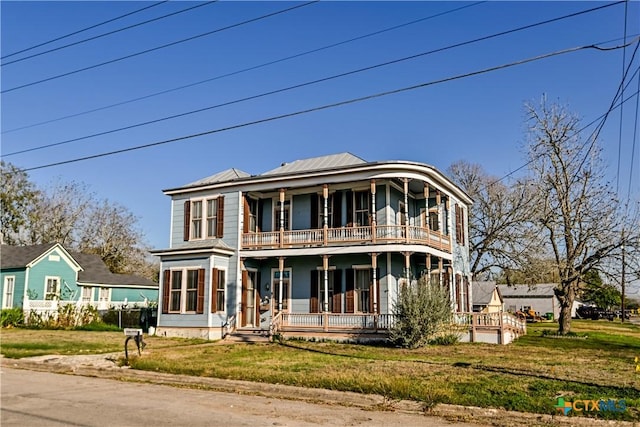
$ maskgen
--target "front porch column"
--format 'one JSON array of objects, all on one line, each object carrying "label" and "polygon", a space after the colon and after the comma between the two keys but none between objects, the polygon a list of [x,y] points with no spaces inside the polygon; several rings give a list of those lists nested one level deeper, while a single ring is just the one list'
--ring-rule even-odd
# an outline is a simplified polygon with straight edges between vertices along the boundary
[{"label": "front porch column", "polygon": [[285,224],[284,211],[285,193],[285,189],[281,187],[279,195],[281,197],[279,198],[280,202],[280,222],[279,226],[280,236],[280,243],[279,247],[282,248],[284,245],[284,228]]},{"label": "front porch column", "polygon": [[438,260],[439,281],[439,286],[442,287],[443,285],[443,276],[444,272],[443,269],[443,259],[440,257]]},{"label": "front porch column", "polygon": [[426,266],[428,283],[430,284],[431,280],[431,254],[426,254]]},{"label": "front porch column", "polygon": [[279,285],[278,306],[278,313],[282,312],[283,292],[283,284],[284,262],[284,257],[279,257]]},{"label": "front porch column", "polygon": [[372,288],[373,313],[376,314],[378,313],[378,291],[377,280],[378,282],[377,273],[377,253],[371,253],[372,265],[372,276],[373,290]]},{"label": "front porch column", "polygon": [[441,206],[442,201],[441,194],[439,190],[437,190],[436,193],[437,218],[438,220],[438,231],[442,234],[443,234],[442,213],[442,204]]},{"label": "front porch column", "polygon": [[425,201],[425,220],[424,218],[425,224],[422,225],[427,229],[427,241],[430,237],[429,228],[430,228],[429,221],[429,191],[430,191],[428,183],[424,183],[424,187],[423,189]]},{"label": "front porch column", "polygon": [[404,252],[405,262],[405,272],[406,284],[410,286],[410,272],[411,274],[410,265],[410,260],[411,252]]},{"label": "front porch column", "polygon": [[326,246],[328,242],[328,185],[324,183],[323,188],[323,244]]},{"label": "front porch column", "polygon": [[376,231],[377,222],[376,207],[376,182],[373,178],[370,183],[371,199],[371,219],[372,235],[372,239],[373,243],[376,243],[377,232]]},{"label": "front porch column", "polygon": [[405,228],[404,232],[405,234],[405,239],[408,244],[409,240],[409,216],[408,209],[409,211],[408,200],[408,185],[409,181],[408,177],[403,179],[404,189],[403,187],[404,193],[404,208],[405,212],[403,213],[405,217]]},{"label": "front porch column", "polygon": [[324,288],[323,309],[324,314],[329,312],[328,286],[329,281],[328,276],[329,267],[328,263],[329,255],[323,255],[323,280],[324,280],[323,284]]}]

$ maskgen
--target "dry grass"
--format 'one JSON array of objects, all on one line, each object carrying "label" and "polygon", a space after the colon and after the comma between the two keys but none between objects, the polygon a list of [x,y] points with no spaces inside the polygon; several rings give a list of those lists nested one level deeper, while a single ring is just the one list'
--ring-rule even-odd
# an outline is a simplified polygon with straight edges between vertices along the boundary
[{"label": "dry grass", "polygon": [[[640,420],[640,373],[636,373],[634,358],[640,355],[640,327],[606,322],[579,321],[573,324],[573,331],[588,333],[588,338],[559,339],[543,336],[542,331],[554,325],[535,325],[529,328],[529,334],[511,345],[461,344],[450,346],[434,346],[413,350],[376,346],[353,345],[324,342],[287,341],[281,344],[237,344],[223,345],[213,342],[147,337],[147,348],[141,357],[132,359],[131,366],[136,369],[294,385],[379,394],[391,399],[410,399],[423,402],[426,408],[440,402],[552,414],[558,397],[569,399],[625,399],[628,409],[625,413],[599,413],[597,417]],[[10,357],[22,357],[32,351],[46,351],[64,354],[122,351],[124,339],[121,333],[99,332],[7,330],[2,332],[2,353]]]}]

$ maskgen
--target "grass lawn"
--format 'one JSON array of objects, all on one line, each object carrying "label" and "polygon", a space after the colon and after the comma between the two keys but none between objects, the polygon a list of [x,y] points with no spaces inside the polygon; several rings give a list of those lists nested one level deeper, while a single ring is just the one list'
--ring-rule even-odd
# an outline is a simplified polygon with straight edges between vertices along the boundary
[{"label": "grass lawn", "polygon": [[[545,329],[555,331],[557,324],[529,324],[528,335],[507,346],[484,344],[459,344],[451,346],[433,346],[415,350],[321,342],[288,341],[271,344],[241,344],[223,345],[206,341],[146,337],[147,348],[141,357],[131,359],[132,368],[182,374],[244,380],[380,394],[390,399],[409,399],[423,402],[425,408],[441,403],[504,408],[510,410],[551,414],[556,414],[557,399],[562,396],[566,401],[612,399],[618,401],[624,399],[627,409],[623,412],[582,412],[583,416],[640,421],[640,372],[636,372],[635,357],[640,357],[640,327],[617,322],[597,321],[572,321],[572,331],[587,337],[556,338],[544,333]],[[46,354],[75,354],[123,351],[123,335],[117,332],[43,331],[11,329],[2,331],[1,351],[7,358]]]}]

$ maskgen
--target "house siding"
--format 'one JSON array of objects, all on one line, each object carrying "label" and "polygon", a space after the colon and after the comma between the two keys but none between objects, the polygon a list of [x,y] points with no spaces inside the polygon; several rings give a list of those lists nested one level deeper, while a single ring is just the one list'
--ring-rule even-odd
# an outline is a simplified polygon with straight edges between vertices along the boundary
[{"label": "house siding", "polygon": [[[211,268],[224,268],[227,272],[226,312],[202,314],[160,314],[159,326],[174,335],[211,336],[212,328],[218,328],[235,317],[242,318],[242,268],[256,270],[260,275],[256,288],[262,301],[273,301],[278,282],[273,276],[273,271],[278,269],[279,258],[284,258],[284,268],[291,271],[289,312],[296,314],[309,313],[317,290],[311,291],[312,271],[322,275],[323,256],[328,254],[330,268],[340,270],[341,311],[346,312],[347,271],[355,265],[372,266],[371,252],[377,253],[378,308],[381,313],[391,313],[398,289],[399,280],[406,276],[405,263],[409,257],[411,279],[415,280],[427,269],[435,270],[439,264],[447,266],[446,276],[452,290],[454,286],[453,274],[468,277],[469,268],[468,246],[458,245],[451,232],[456,229],[453,216],[454,204],[459,202],[453,193],[470,203],[462,192],[427,165],[402,166],[402,162],[383,162],[370,164],[358,170],[323,174],[315,170],[307,175],[299,170],[290,177],[285,174],[208,184],[211,190],[196,189],[190,186],[166,191],[172,198],[171,242],[169,250],[158,250],[162,261],[162,270],[174,268],[204,268],[206,277],[206,305],[211,303]],[[440,191],[442,197],[440,230],[445,236],[423,230],[394,229],[396,234],[377,238],[373,228],[366,229],[364,223],[362,228],[348,228],[357,222],[352,199],[348,197],[356,191],[370,192],[372,179],[375,179],[375,204],[377,225],[397,226],[405,219],[400,217],[400,202],[405,203],[409,226],[425,226],[421,220],[421,210],[436,203],[432,198],[424,200],[424,186]],[[183,234],[185,200],[213,198],[217,196],[225,196],[224,235],[220,240],[212,239],[209,246],[207,239],[185,242]],[[244,215],[244,193],[257,201],[257,233],[278,231],[280,225],[275,223],[282,187],[289,206],[289,230],[317,229],[315,233],[285,233],[284,238],[276,233],[260,235],[248,234],[246,247],[242,247]],[[321,233],[322,223],[311,217],[316,208],[315,200],[326,185],[335,202],[329,233]],[[263,327],[269,326],[272,313],[263,311],[270,305],[262,304],[259,323]],[[221,241],[234,252],[226,257],[217,253],[215,247]],[[462,299],[467,293],[466,289],[456,295],[451,295]],[[427,254],[431,254],[432,266],[426,266]],[[302,235],[310,236],[308,241],[295,240]],[[323,203],[320,199],[317,208],[320,216]],[[403,189],[403,182],[407,182],[408,195]],[[371,250],[364,250],[363,245],[371,245]],[[205,258],[202,251],[210,252]],[[371,199],[367,210],[371,211]]]},{"label": "house siding", "polygon": [[2,298],[4,298],[5,290],[4,288],[5,284],[5,276],[15,276],[14,287],[13,300],[12,307],[22,307],[25,293],[25,289],[26,269],[5,269],[0,274],[0,285],[1,289],[0,296],[0,303],[2,302]]},{"label": "house siding", "polygon": [[[36,299],[44,299],[46,292],[46,277],[60,277],[60,294],[63,296],[68,296],[67,300],[72,300],[77,301],[80,297],[80,290],[76,282],[76,271],[67,263],[63,254],[55,250],[39,261],[29,269],[29,281],[28,288],[38,294]],[[60,261],[51,261],[51,255],[58,256]]]}]

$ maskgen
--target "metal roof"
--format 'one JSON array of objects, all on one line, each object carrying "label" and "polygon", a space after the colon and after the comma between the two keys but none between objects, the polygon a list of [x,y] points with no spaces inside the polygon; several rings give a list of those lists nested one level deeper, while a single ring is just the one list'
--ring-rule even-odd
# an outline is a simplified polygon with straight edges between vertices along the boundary
[{"label": "metal roof", "polygon": [[187,186],[195,186],[230,181],[240,178],[244,178],[252,176],[250,174],[236,168],[232,168],[213,175],[199,180],[186,185]]},{"label": "metal roof", "polygon": [[279,167],[263,173],[262,175],[271,175],[304,172],[318,170],[329,169],[338,167],[354,165],[367,163],[366,161],[350,153],[345,152],[336,154],[329,155],[305,159],[300,160],[296,160],[290,163],[285,162]]},{"label": "metal roof", "polygon": [[507,285],[499,285],[499,289],[503,297],[503,298],[530,297],[550,297],[555,296],[554,290],[558,284],[548,283],[546,284],[539,284],[528,286],[530,285],[521,284],[509,286]]}]

